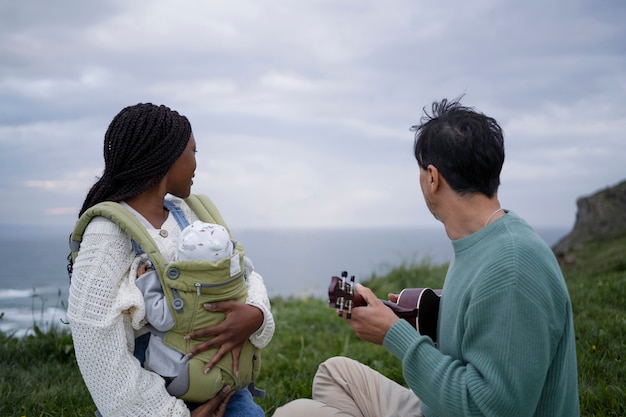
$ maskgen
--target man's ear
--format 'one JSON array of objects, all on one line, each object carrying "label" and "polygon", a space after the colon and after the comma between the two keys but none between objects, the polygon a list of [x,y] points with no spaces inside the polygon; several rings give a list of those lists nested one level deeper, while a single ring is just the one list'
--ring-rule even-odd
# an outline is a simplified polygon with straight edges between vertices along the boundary
[{"label": "man's ear", "polygon": [[427,179],[428,180],[427,185],[430,189],[431,192],[435,192],[441,186],[441,182],[442,178],[440,175],[439,171],[434,165],[430,164],[426,168],[428,176]]}]

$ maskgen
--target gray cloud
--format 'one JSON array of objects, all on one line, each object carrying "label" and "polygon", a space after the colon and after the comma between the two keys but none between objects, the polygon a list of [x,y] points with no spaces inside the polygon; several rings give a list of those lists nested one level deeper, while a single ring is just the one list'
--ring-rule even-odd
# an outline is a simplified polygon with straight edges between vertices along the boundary
[{"label": "gray cloud", "polygon": [[[366,2],[349,0],[293,1],[281,0],[210,2],[197,0],[138,2],[111,0],[97,2],[43,0],[0,4],[0,184],[0,215],[16,224],[71,225],[86,192],[103,168],[101,148],[105,127],[122,107],[140,102],[164,103],[190,117],[200,150],[194,190],[213,196],[229,223],[243,227],[286,226],[436,225],[424,206],[417,181],[418,173],[411,154],[412,134],[407,128],[419,121],[422,108],[437,99],[465,95],[463,102],[496,118],[505,129],[507,153],[500,196],[504,206],[518,212],[536,226],[572,226],[576,198],[626,178],[624,166],[626,114],[623,104],[626,94],[626,4],[618,0],[598,2],[481,0],[469,3],[457,0],[429,3],[401,0]],[[17,214],[14,208],[15,201],[23,201]]]}]

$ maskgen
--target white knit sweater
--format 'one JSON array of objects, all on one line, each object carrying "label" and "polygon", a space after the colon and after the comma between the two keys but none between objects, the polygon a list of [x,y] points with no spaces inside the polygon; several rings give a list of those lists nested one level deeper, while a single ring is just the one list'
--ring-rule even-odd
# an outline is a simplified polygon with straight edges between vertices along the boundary
[{"label": "white knit sweater", "polygon": [[[139,260],[132,248],[130,238],[115,224],[101,216],[92,220],[85,231],[79,253],[74,264],[69,295],[67,316],[70,323],[77,360],[82,376],[99,411],[105,417],[156,417],[189,416],[190,412],[182,401],[167,394],[162,377],[143,369],[133,355],[135,337],[143,331],[145,311],[143,296],[134,283]],[[250,337],[251,342],[261,349],[268,344],[274,334],[275,326],[266,289],[261,276],[253,272],[248,279],[248,297],[246,303],[254,305],[263,310],[264,322],[260,329]],[[171,214],[160,229],[147,228],[167,261],[173,261],[180,228]],[[181,199],[172,199],[182,208],[188,220],[192,222],[198,218]],[[158,232],[163,229],[168,231],[167,237],[162,237]]]}]

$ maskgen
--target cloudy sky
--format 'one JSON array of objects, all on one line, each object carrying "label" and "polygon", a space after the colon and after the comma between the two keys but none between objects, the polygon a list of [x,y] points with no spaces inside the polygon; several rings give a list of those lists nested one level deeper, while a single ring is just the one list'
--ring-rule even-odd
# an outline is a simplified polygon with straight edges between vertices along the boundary
[{"label": "cloudy sky", "polygon": [[418,184],[418,169],[412,155],[413,132],[408,131],[431,101],[464,95],[463,102],[499,120],[505,131],[506,158],[500,193],[501,204],[526,218],[534,227],[571,227],[575,219],[577,198],[626,180],[626,3],[622,0],[477,0],[473,1],[367,0],[100,0],[30,0],[0,2],[0,224],[71,225],[90,185],[102,171],[102,138],[110,120],[125,106],[142,102],[165,104],[190,118],[198,145],[198,167],[193,191],[210,194],[232,227],[264,227],[438,226],[425,208]]}]

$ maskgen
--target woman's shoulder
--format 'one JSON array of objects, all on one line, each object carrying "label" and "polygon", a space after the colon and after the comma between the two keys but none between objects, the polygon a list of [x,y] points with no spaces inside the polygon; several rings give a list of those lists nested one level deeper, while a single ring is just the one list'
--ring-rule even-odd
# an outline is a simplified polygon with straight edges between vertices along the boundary
[{"label": "woman's shoulder", "polygon": [[74,262],[74,271],[78,271],[85,266],[91,266],[104,262],[109,266],[121,263],[125,263],[132,249],[131,241],[126,233],[114,222],[102,216],[97,216],[92,219],[86,227],[77,247],[72,247],[72,250],[76,250],[76,258]]},{"label": "woman's shoulder", "polygon": [[100,234],[107,234],[115,236],[119,235],[123,235],[124,233],[120,226],[109,218],[102,216],[95,216],[88,224],[85,229],[85,234],[95,233]]},{"label": "woman's shoulder", "polygon": [[94,245],[103,247],[109,244],[115,243],[126,246],[127,243],[130,247],[130,241],[125,231],[115,222],[105,217],[99,216],[92,218],[91,220],[85,229],[82,240],[81,249],[86,245],[92,244]]}]

